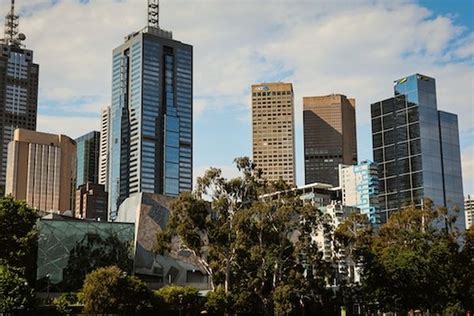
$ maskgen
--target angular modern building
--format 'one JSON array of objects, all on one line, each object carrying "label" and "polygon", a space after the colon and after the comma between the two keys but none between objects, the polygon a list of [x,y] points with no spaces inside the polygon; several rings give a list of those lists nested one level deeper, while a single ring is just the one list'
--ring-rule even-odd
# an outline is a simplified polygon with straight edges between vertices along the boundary
[{"label": "angular modern building", "polygon": [[349,166],[345,165],[339,165],[339,178],[342,195],[342,205],[350,206],[359,208],[361,213],[367,215],[370,222],[374,225],[376,225],[380,223],[379,213],[380,209],[378,197],[379,191],[378,169],[377,164],[370,161],[363,161],[356,165]]},{"label": "angular modern building", "polygon": [[110,107],[107,107],[101,111],[101,122],[100,139],[99,162],[99,176],[98,183],[104,185],[106,191],[108,188],[108,181],[109,159],[109,148],[110,126]]},{"label": "angular modern building", "polygon": [[356,123],[355,110],[355,99],[349,98],[340,94],[333,94],[325,96],[303,97],[303,104],[304,151],[305,167],[305,183],[308,184],[316,182],[332,184],[334,186],[339,185],[338,172],[338,168],[339,164],[353,165],[357,163]]},{"label": "angular modern building", "polygon": [[[461,169],[458,122],[457,115],[437,110],[437,104],[435,79],[420,74],[419,73],[394,81],[394,97],[375,103],[371,105],[373,147],[374,161],[379,165],[380,191],[379,199],[381,210],[381,221],[385,223],[391,212],[396,211],[406,202],[413,202],[417,205],[422,205],[422,199],[430,198],[436,206],[444,206],[449,209],[458,208],[462,211],[464,202]],[[464,230],[464,213],[458,215],[458,226]]]},{"label": "angular modern building", "polygon": [[8,163],[6,185],[6,194],[11,194],[16,200],[24,200],[34,209],[45,211],[58,211],[62,212],[74,209],[74,200],[76,168],[76,145],[75,141],[64,135],[47,134],[23,129],[15,129],[14,137],[8,148]]},{"label": "angular modern building", "polygon": [[97,184],[99,179],[99,161],[100,139],[100,132],[96,131],[92,131],[76,139],[77,151],[77,156],[76,161],[77,167],[76,184],[76,188],[89,182]]},{"label": "angular modern building", "polygon": [[76,192],[75,201],[75,208],[74,217],[82,219],[92,219],[100,221],[107,221],[108,211],[108,196],[105,190],[103,185],[90,182],[87,182],[77,188]]},{"label": "angular modern building", "polygon": [[33,62],[33,51],[24,48],[22,41],[25,40],[25,35],[18,32],[18,22],[19,18],[15,11],[13,0],[11,8],[5,19],[5,37],[0,42],[0,151],[0,194],[4,193],[6,179],[7,157],[8,145],[13,139],[13,133],[16,128],[20,128],[32,130],[36,130],[38,91],[38,87],[39,65]]},{"label": "angular modern building", "polygon": [[112,99],[110,117],[109,174],[108,184],[110,219],[115,220],[119,205],[130,195],[141,192],[177,196],[180,192],[192,190],[192,117],[193,81],[193,47],[189,45],[173,39],[172,33],[159,28],[156,18],[156,4],[150,4],[149,25],[142,29],[127,36],[124,43],[113,50],[112,81]]},{"label": "angular modern building", "polygon": [[253,161],[263,172],[263,176],[269,181],[277,181],[281,179],[292,185],[296,185],[295,159],[294,140],[295,135],[294,126],[294,97],[293,88],[291,83],[264,83],[260,84],[252,85],[252,107]]}]

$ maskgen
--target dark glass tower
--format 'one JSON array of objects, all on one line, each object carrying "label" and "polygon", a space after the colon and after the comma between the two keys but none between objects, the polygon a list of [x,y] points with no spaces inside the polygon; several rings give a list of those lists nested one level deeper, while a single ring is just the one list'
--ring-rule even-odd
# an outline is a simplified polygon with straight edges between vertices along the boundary
[{"label": "dark glass tower", "polygon": [[0,192],[3,194],[5,188],[8,144],[13,140],[13,133],[16,128],[22,128],[32,130],[36,130],[38,90],[38,83],[39,65],[33,62],[33,51],[24,48],[22,41],[25,40],[25,35],[18,32],[18,21],[19,17],[15,14],[14,7],[14,1],[12,1],[11,9],[5,19],[5,35],[0,44],[0,146],[1,150],[0,157]]},{"label": "dark glass tower", "polygon": [[126,37],[125,43],[113,50],[113,65],[111,123],[109,169],[109,218],[114,221],[120,203],[131,194],[142,192],[175,196],[184,191],[191,191],[192,187],[192,72],[193,50],[192,46],[172,39],[172,33],[151,25]]},{"label": "dark glass tower", "polygon": [[[458,124],[457,115],[437,110],[435,79],[420,74],[416,74],[395,81],[394,86],[395,97],[379,102],[371,104],[373,147],[374,160],[379,164],[381,221],[385,222],[391,212],[397,210],[405,202],[413,202],[420,206],[423,198],[430,198],[437,206],[445,206],[449,209],[456,207],[463,210],[463,194],[461,168]],[[460,213],[459,222],[463,221],[465,215]],[[462,222],[459,227],[464,226]]]},{"label": "dark glass tower", "polygon": [[96,131],[93,131],[89,133],[82,136],[75,140],[77,147],[77,164],[76,187],[78,187],[89,182],[96,184],[98,183],[99,156],[100,146],[100,132]]}]

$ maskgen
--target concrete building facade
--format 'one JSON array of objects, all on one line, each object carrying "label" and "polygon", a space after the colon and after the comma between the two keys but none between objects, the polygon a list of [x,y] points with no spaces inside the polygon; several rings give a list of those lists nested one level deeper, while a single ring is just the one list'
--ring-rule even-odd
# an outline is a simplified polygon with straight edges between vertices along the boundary
[{"label": "concrete building facade", "polygon": [[98,183],[104,185],[106,191],[108,187],[108,180],[109,158],[109,148],[110,126],[110,107],[106,107],[106,108],[102,110],[101,115],[100,143],[99,156],[99,176]]},{"label": "concrete building facade", "polygon": [[252,136],[253,160],[257,167],[262,169],[264,177],[270,181],[277,181],[282,179],[291,185],[296,185],[295,154],[294,107],[294,95],[292,83],[263,83],[252,85]]},{"label": "concrete building facade", "polygon": [[33,208],[46,211],[52,210],[62,212],[73,209],[76,169],[76,142],[65,135],[57,135],[38,132],[18,128],[14,132],[14,137],[8,148],[8,162],[6,188],[6,194],[11,194],[16,200],[24,200]]},{"label": "concrete building facade", "polygon": [[469,195],[465,198],[464,202],[464,206],[466,225],[466,229],[469,229],[474,223],[474,196]]},{"label": "concrete building facade", "polygon": [[349,98],[340,94],[331,94],[333,95],[306,97],[303,98],[303,117],[304,139],[305,179],[306,184],[317,182],[331,184],[336,187],[339,183],[338,176],[338,168],[339,164],[351,165],[357,163],[356,121],[355,114],[355,99]]},{"label": "concrete building facade", "polygon": [[90,182],[87,182],[77,188],[76,192],[75,201],[75,208],[74,217],[82,219],[92,219],[102,221],[107,221],[108,209],[107,205],[108,201],[108,196],[103,185],[98,184]]}]

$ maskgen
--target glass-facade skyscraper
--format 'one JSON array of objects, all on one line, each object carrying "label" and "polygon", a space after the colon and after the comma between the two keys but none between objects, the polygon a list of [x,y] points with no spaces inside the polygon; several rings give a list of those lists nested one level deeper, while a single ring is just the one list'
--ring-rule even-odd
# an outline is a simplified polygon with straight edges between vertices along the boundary
[{"label": "glass-facade skyscraper", "polygon": [[[379,165],[380,190],[379,201],[381,207],[380,220],[385,223],[391,211],[397,210],[405,202],[413,202],[419,206],[423,198],[432,199],[435,205],[463,209],[463,194],[459,138],[457,115],[437,110],[437,105],[435,79],[420,74],[416,74],[394,81],[394,97],[371,105],[372,128],[374,161]],[[458,215],[458,227],[464,226],[464,213]]]},{"label": "glass-facade skyscraper", "polygon": [[192,46],[172,39],[172,33],[153,26],[149,26],[126,37],[125,42],[113,51],[113,59],[112,100],[110,117],[109,162],[109,182],[108,186],[110,219],[115,220],[120,203],[130,195],[141,192],[175,196],[184,191],[191,191],[192,187],[192,88],[193,50]]},{"label": "glass-facade skyscraper", "polygon": [[100,132],[96,131],[92,131],[76,139],[77,151],[77,163],[76,188],[89,182],[96,184],[98,183],[99,160],[100,142]]}]

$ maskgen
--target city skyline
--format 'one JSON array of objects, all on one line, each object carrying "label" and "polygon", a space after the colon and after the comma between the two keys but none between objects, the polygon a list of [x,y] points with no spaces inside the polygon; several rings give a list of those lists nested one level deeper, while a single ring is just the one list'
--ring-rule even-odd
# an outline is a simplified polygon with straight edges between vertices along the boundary
[{"label": "city skyline", "polygon": [[[272,17],[249,25],[241,24],[243,29],[250,28],[257,30],[242,46],[240,65],[227,62],[235,59],[236,55],[222,56],[203,72],[202,68],[215,53],[204,55],[203,47],[211,40],[224,47],[227,42],[225,28],[217,28],[218,23],[229,26],[217,17],[221,2],[216,1],[207,14],[211,17],[199,24],[199,32],[209,35],[192,38],[194,23],[182,21],[189,17],[188,9],[178,15],[172,8],[184,2],[172,3],[163,0],[162,26],[173,30],[177,38],[196,46],[195,94],[195,177],[201,175],[203,170],[210,166],[222,167],[225,175],[235,156],[251,155],[251,142],[249,85],[254,82],[277,80],[292,82],[295,90],[296,148],[297,184],[303,184],[302,117],[302,96],[337,92],[357,98],[357,109],[359,160],[371,159],[369,109],[370,103],[390,96],[390,84],[395,79],[418,72],[438,79],[439,109],[459,114],[463,157],[468,155],[474,144],[472,122],[472,90],[468,88],[472,78],[472,65],[469,61],[472,52],[468,46],[472,29],[463,18],[436,14],[448,14],[441,8],[431,8],[435,13],[431,16],[418,4],[406,1],[393,4],[379,3],[373,7],[360,2],[353,16],[348,16],[346,10],[327,5],[311,14],[299,14],[300,23],[290,17],[279,25],[276,21],[285,13],[296,12],[313,7],[308,4],[298,3],[291,7],[284,3],[271,9]],[[68,1],[49,6],[37,1],[33,11],[27,12],[35,2],[28,1],[27,7],[20,0],[21,31],[27,34],[26,47],[35,50],[37,62],[42,65],[38,130],[63,133],[75,137],[94,129],[99,129],[99,110],[110,103],[110,71],[99,72],[103,67],[110,68],[111,60],[110,50],[122,36],[145,25],[145,13],[141,5],[138,10],[133,6],[143,1],[126,2],[118,4],[111,1],[81,4]],[[328,69],[313,67],[326,61],[335,68],[337,62],[348,65],[338,53],[330,58],[320,53],[311,55],[301,52],[296,55],[295,61],[289,62],[290,49],[282,49],[281,42],[273,36],[258,50],[251,46],[266,34],[275,35],[276,30],[287,33],[292,44],[303,43],[312,49],[319,39],[328,55],[335,51],[328,38],[332,31],[340,31],[340,39],[345,39],[349,49],[358,43],[347,40],[355,31],[347,29],[347,24],[371,17],[367,23],[354,27],[359,31],[379,21],[382,15],[387,23],[380,32],[393,32],[398,25],[398,40],[404,40],[404,32],[416,26],[420,34],[406,44],[397,47],[388,45],[379,51],[384,57],[377,56],[373,49],[386,38],[376,34],[363,34],[356,40],[365,45],[363,52],[372,58],[369,64],[361,52],[353,51],[351,66],[340,75],[327,76]],[[86,67],[88,72],[102,80],[99,86],[95,80],[87,83],[90,74],[72,67],[77,47],[73,45],[68,49],[59,50],[65,57],[52,67],[42,48],[49,40],[28,27],[34,24],[43,32],[50,29],[40,20],[61,14],[74,18],[72,22],[75,40],[81,42],[86,38],[91,41],[85,56],[83,49],[79,50],[81,56],[97,66],[96,57],[101,63],[95,72],[96,67]],[[108,37],[102,35],[99,48],[95,47],[96,35],[87,31],[85,14],[92,12],[97,20],[93,24],[102,26],[105,31],[111,31],[106,10],[127,16],[123,23]],[[466,194],[473,190],[470,160],[464,159],[464,184]],[[78,85],[57,85],[47,91],[60,77],[65,83],[72,82],[66,73],[75,74]],[[240,9],[229,13],[228,19],[244,16],[249,10],[247,2]],[[107,45],[107,53],[98,55],[96,50]],[[198,12],[204,11],[203,5],[193,4]],[[63,65],[71,71],[58,74]],[[363,76],[358,70],[363,66],[368,70]],[[222,142],[224,134],[232,136],[227,142]],[[305,82],[310,71],[314,79]],[[245,31],[229,29],[239,35]],[[225,126],[229,128],[229,133],[221,133]],[[393,58],[388,64],[383,62],[389,57]],[[308,70],[300,68],[306,62]],[[396,5],[398,10],[388,10]],[[222,62],[229,67],[222,68]],[[39,40],[46,40],[44,45]]]}]

